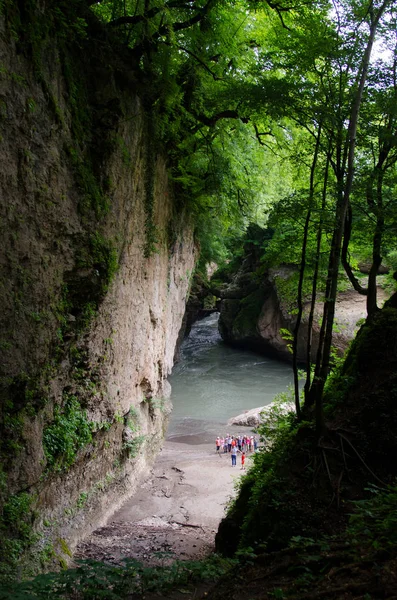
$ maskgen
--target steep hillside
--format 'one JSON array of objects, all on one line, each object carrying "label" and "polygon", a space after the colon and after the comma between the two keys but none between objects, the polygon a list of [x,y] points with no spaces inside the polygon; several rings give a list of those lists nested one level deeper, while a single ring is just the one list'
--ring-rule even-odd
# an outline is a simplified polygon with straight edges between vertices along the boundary
[{"label": "steep hillside", "polygon": [[87,22],[50,4],[4,2],[0,22],[1,66],[0,75],[1,237],[0,268],[1,328],[0,497],[2,541],[0,551],[4,574],[10,573],[20,559],[34,549],[36,567],[65,562],[77,541],[136,489],[142,475],[148,471],[160,446],[168,411],[166,377],[170,372],[196,254],[189,218],[175,208],[173,189],[168,180],[165,161],[156,142],[153,119],[140,100],[138,86],[125,55],[113,50],[93,17]]},{"label": "steep hillside", "polygon": [[[372,321],[363,326],[354,342],[340,371],[332,376],[325,395],[325,405],[327,424],[325,433],[318,439],[310,422],[310,414],[306,414],[306,422],[285,424],[278,432],[271,452],[260,453],[254,467],[243,480],[238,498],[221,524],[217,537],[217,549],[230,556],[239,548],[253,547],[258,551],[277,551],[288,546],[295,537],[317,540],[322,537],[342,534],[354,507],[353,501],[371,497],[370,486],[378,486],[378,491],[386,491],[395,484],[396,475],[397,425],[396,383],[397,353],[396,340],[397,294],[393,295]],[[390,533],[397,545],[392,523]],[[361,533],[365,538],[365,524]]]}]

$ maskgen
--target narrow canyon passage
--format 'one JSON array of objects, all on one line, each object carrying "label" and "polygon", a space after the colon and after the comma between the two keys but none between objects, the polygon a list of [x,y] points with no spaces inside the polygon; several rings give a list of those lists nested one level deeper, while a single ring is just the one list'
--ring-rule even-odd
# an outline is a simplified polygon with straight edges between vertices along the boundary
[{"label": "narrow canyon passage", "polygon": [[180,359],[171,376],[173,410],[165,442],[152,471],[135,495],[130,499],[110,518],[105,526],[97,530],[86,540],[79,545],[76,556],[80,558],[92,558],[118,564],[123,558],[133,558],[149,564],[162,564],[166,560],[201,557],[213,550],[215,533],[228,501],[233,495],[236,481],[241,475],[240,465],[232,469],[229,454],[217,456],[215,452],[215,436],[227,434],[243,434],[248,430],[243,427],[231,427],[227,425],[228,419],[249,409],[268,404],[278,392],[284,391],[292,379],[290,365],[248,351],[229,347],[222,342],[217,329],[218,315],[214,314],[194,324],[190,335],[181,346]]}]

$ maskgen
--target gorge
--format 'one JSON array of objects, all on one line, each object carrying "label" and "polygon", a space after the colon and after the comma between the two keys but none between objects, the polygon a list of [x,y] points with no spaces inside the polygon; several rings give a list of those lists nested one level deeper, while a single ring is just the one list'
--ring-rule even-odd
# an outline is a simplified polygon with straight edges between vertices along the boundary
[{"label": "gorge", "polygon": [[[147,593],[240,598],[246,588],[250,598],[303,600],[313,597],[347,600],[394,599],[396,581],[396,366],[397,180],[395,10],[392,0],[296,2],[197,0],[0,0],[0,593],[0,600],[58,597],[75,600],[142,597]],[[201,543],[179,548],[185,567],[168,556],[157,557],[156,570],[151,570],[158,541],[146,553],[147,567],[123,561],[121,549],[116,558],[81,549],[93,532],[105,532],[115,511],[124,521],[163,520],[196,533]],[[215,435],[242,432],[225,424],[234,415],[273,401],[270,418],[257,427],[261,443],[241,478],[227,458],[218,457],[213,446]],[[220,307],[219,340],[215,316],[193,324],[202,305],[208,313]],[[201,502],[194,488],[203,471],[208,503]],[[131,551],[145,542],[121,527]],[[101,559],[74,569],[76,556]],[[167,431],[171,410],[169,377],[174,389],[175,412]],[[219,502],[218,486],[237,495]],[[178,444],[188,456],[173,462]],[[381,56],[374,50],[381,39],[387,51]],[[190,327],[194,334],[180,345]],[[180,489],[173,502],[170,488]]]}]

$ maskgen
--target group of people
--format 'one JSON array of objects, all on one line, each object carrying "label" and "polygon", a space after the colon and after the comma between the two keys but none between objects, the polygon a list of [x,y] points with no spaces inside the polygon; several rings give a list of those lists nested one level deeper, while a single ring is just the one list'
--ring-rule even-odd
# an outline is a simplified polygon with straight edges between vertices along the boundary
[{"label": "group of people", "polygon": [[237,453],[241,454],[241,469],[245,471],[245,463],[246,453],[257,451],[258,443],[256,436],[248,435],[231,436],[230,434],[226,434],[226,436],[216,438],[216,451],[220,457],[222,452],[225,454],[230,453],[231,456],[232,466],[236,466],[237,460]]}]

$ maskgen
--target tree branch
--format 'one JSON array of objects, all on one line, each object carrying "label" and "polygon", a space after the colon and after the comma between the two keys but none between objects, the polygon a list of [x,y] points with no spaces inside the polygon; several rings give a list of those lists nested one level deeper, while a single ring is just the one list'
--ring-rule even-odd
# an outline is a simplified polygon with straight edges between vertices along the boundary
[{"label": "tree branch", "polygon": [[[163,7],[154,7],[144,13],[143,15],[127,16],[120,17],[108,23],[108,27],[117,27],[126,24],[135,25],[141,22],[144,22],[154,17],[165,9],[176,8],[184,8],[189,9],[192,7],[180,2],[176,1],[174,2],[170,2]],[[183,22],[175,23],[171,26],[172,30],[177,31],[188,28],[202,20],[209,12],[217,0],[208,0],[207,4],[199,10],[196,14],[189,19]],[[165,35],[169,32],[170,26],[168,25],[162,25],[158,30],[154,37]],[[96,2],[92,2],[93,5]]]},{"label": "tree branch", "polygon": [[353,287],[359,294],[364,295],[368,295],[368,289],[361,286],[361,285],[357,279],[354,275],[348,259],[348,248],[350,240],[352,228],[352,211],[350,203],[349,204],[346,212],[343,241],[341,256],[341,261],[345,271]]},{"label": "tree branch", "polygon": [[267,0],[267,3],[269,7],[273,10],[275,10],[280,20],[282,27],[288,30],[288,31],[292,31],[291,30],[285,23],[282,14],[282,12],[287,12],[292,9],[292,7],[288,7],[288,8],[280,6],[278,3],[274,3],[269,0]]},{"label": "tree branch", "polygon": [[238,119],[245,123],[249,123],[249,117],[243,117],[239,115],[237,111],[233,110],[226,110],[218,113],[209,117],[203,114],[198,114],[192,113],[196,118],[204,124],[212,128],[219,120],[227,118]]},{"label": "tree branch", "polygon": [[257,125],[254,123],[253,125],[255,132],[256,137],[261,146],[266,146],[266,144],[262,141],[261,136],[273,136],[274,138],[274,135],[271,130],[270,130],[266,132],[259,132]]},{"label": "tree branch", "polygon": [[[224,80],[224,78],[220,77],[209,68],[207,64],[194,53],[183,46],[179,45],[176,45],[177,48],[185,52],[190,56],[191,56],[210,74],[216,82],[217,81]],[[169,42],[165,42],[165,44],[169,46],[173,46],[173,44]]]},{"label": "tree branch", "polygon": [[[186,21],[179,23],[175,23],[172,27],[173,31],[179,31],[188,28],[204,19],[210,11],[217,0],[208,0],[205,6],[201,8],[197,14]],[[158,35],[165,35],[168,31],[168,27],[164,27],[158,31]]]}]

